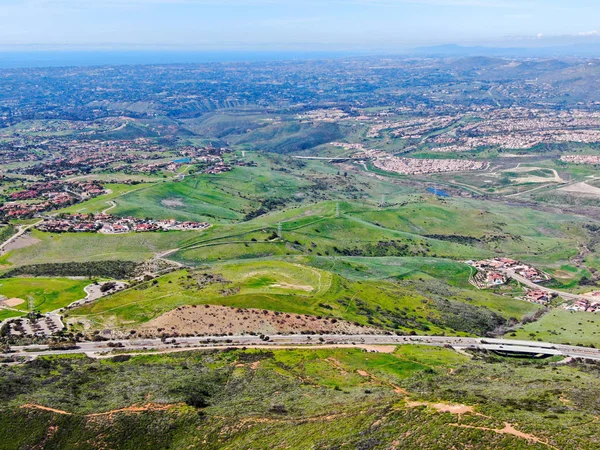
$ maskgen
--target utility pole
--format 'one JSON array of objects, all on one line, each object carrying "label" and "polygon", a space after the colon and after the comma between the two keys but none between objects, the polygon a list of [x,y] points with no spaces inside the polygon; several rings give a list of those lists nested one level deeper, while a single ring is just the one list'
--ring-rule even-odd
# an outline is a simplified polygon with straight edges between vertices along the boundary
[{"label": "utility pole", "polygon": [[279,238],[281,239],[282,237],[282,224],[280,221],[278,224],[278,229],[277,233]]},{"label": "utility pole", "polygon": [[33,312],[35,308],[35,302],[33,296],[29,295],[31,296],[28,296],[28,305],[30,312]]}]

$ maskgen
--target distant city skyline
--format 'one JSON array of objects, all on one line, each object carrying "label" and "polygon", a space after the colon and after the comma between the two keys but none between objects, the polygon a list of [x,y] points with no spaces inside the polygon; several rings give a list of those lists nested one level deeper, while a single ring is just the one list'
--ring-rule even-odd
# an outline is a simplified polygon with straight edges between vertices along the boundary
[{"label": "distant city skyline", "polygon": [[600,3],[594,0],[413,0],[340,0],[328,1],[306,0],[3,0],[0,4],[0,49],[134,49],[139,48],[205,50],[295,50],[388,51],[421,46],[447,44],[522,46],[536,46],[600,41],[598,18],[600,14]]}]

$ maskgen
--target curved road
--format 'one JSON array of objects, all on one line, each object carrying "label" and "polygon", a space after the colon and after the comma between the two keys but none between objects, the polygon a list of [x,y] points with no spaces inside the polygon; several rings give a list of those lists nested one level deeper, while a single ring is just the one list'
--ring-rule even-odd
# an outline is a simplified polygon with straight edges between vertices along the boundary
[{"label": "curved road", "polygon": [[575,301],[583,299],[588,300],[590,299],[582,295],[574,294],[545,287],[534,282],[516,273],[512,270],[506,270],[505,273],[507,276],[533,289],[540,290],[551,294],[555,294],[567,300],[575,300]]}]

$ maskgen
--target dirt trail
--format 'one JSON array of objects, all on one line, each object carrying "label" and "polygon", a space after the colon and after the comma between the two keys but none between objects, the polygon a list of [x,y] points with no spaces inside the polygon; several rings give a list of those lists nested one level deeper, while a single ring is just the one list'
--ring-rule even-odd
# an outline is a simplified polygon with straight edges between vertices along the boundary
[{"label": "dirt trail", "polygon": [[148,403],[144,405],[132,405],[128,407],[119,409],[111,410],[106,412],[98,413],[87,414],[86,417],[90,417],[109,416],[114,414],[123,412],[128,413],[136,413],[152,411],[166,411],[172,409],[176,407],[181,406],[181,404],[166,404],[152,403]]},{"label": "dirt trail", "polygon": [[558,450],[560,449],[541,439],[536,436],[522,432],[516,429],[509,423],[505,422],[504,424],[504,428],[500,429],[495,429],[487,427],[481,427],[462,424],[450,424],[448,425],[463,428],[475,429],[494,432],[498,434],[506,434],[525,439],[531,443],[538,443],[546,446],[553,449]]},{"label": "dirt trail", "polygon": [[51,412],[58,414],[65,415],[72,415],[72,413],[65,411],[39,405],[37,404],[29,403],[21,406],[21,408],[26,409],[33,409]]},{"label": "dirt trail", "polygon": [[[94,413],[83,415],[86,417],[91,417],[110,416],[117,413],[137,413],[151,411],[165,411],[182,405],[180,404],[168,404],[148,403],[144,405],[133,405],[124,408],[112,410],[100,413]],[[21,405],[21,408],[39,410],[51,412],[63,415],[74,415],[73,413],[32,403]]]},{"label": "dirt trail", "polygon": [[358,374],[364,377],[368,377],[382,385],[386,385],[393,388],[394,392],[401,395],[407,396],[410,394],[405,389],[390,382],[384,379],[379,378],[368,372],[363,370],[357,370]]}]

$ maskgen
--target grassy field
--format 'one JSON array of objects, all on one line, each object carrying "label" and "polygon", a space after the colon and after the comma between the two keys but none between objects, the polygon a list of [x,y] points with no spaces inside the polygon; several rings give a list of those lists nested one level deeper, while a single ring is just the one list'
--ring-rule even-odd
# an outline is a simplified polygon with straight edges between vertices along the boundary
[{"label": "grassy field", "polygon": [[463,263],[450,260],[434,258],[400,257],[311,257],[309,260],[311,265],[337,273],[349,279],[358,280],[396,279],[400,280],[429,279],[440,279],[452,286],[470,287],[468,280],[472,272],[471,267]]},{"label": "grassy field", "polygon": [[20,317],[25,315],[25,313],[20,312],[12,310],[2,309],[0,309],[0,321],[2,321],[9,318]]},{"label": "grassy field", "polygon": [[3,256],[0,261],[15,265],[46,263],[55,263],[76,261],[121,260],[142,261],[150,258],[157,253],[178,247],[185,244],[189,240],[197,237],[201,232],[194,231],[182,232],[177,231],[162,233],[133,233],[122,235],[111,235],[84,233],[71,233],[57,234],[32,231],[31,236],[40,241],[33,245],[10,252]]},{"label": "grassy field", "polygon": [[[453,334],[482,333],[509,318],[519,319],[536,311],[537,307],[531,303],[500,297],[490,293],[471,289],[451,288],[439,282],[425,281],[403,285],[382,281],[352,281],[327,271],[300,264],[292,259],[288,262],[261,260],[220,264],[209,270],[202,268],[191,271],[178,271],[120,293],[103,298],[96,302],[76,309],[69,313],[72,321],[91,324],[95,328],[104,328],[110,325],[125,328],[140,324],[182,305],[212,304],[243,308],[265,309],[287,313],[327,316],[403,332],[416,331],[427,334],[444,332]],[[212,282],[207,283],[207,274],[213,274]]]},{"label": "grassy field", "polygon": [[297,177],[281,172],[269,170],[268,162],[258,157],[259,167],[236,167],[232,172],[216,175],[199,175],[189,176],[180,182],[172,182],[158,183],[148,189],[137,191],[120,198],[113,213],[122,216],[153,217],[153,218],[218,222],[240,221],[247,214],[259,207],[262,200],[276,198],[287,198],[292,196],[309,183]]},{"label": "grassy field", "polygon": [[[116,201],[123,196],[128,194],[131,195],[135,192],[146,189],[152,186],[152,184],[144,183],[146,184],[129,185],[123,184],[106,184],[105,189],[110,190],[109,194],[99,196],[82,203],[73,205],[67,208],[58,211],[58,212],[71,213],[82,213],[87,214],[91,213],[96,214],[106,210],[111,207],[110,201]],[[109,212],[109,214],[113,212],[112,208]]]},{"label": "grassy field", "polygon": [[24,303],[13,307],[24,312],[29,312],[29,297],[33,298],[34,302],[34,310],[44,313],[59,309],[75,301],[85,297],[84,287],[90,284],[89,280],[75,280],[63,278],[9,278],[0,280],[0,295],[9,298],[19,298],[24,300]]},{"label": "grassy field", "polygon": [[[562,448],[594,449],[600,446],[597,401],[598,370],[592,366],[574,365],[554,366],[546,362],[483,357],[473,360],[446,349],[404,345],[391,353],[369,353],[359,349],[331,349],[243,350],[172,353],[92,360],[84,356],[48,357],[20,366],[0,367],[0,449],[26,448],[65,449],[203,448],[208,449],[336,448],[387,449],[396,447],[440,450],[452,447],[461,448],[535,449]],[[443,412],[453,405],[461,413]],[[57,411],[42,410],[40,405]]]},{"label": "grassy field", "polygon": [[589,345],[600,346],[600,316],[594,313],[572,312],[560,309],[556,309],[545,315],[538,321],[528,324],[517,331],[515,336],[507,336],[510,338],[532,340],[539,339],[543,341],[575,345]]}]

